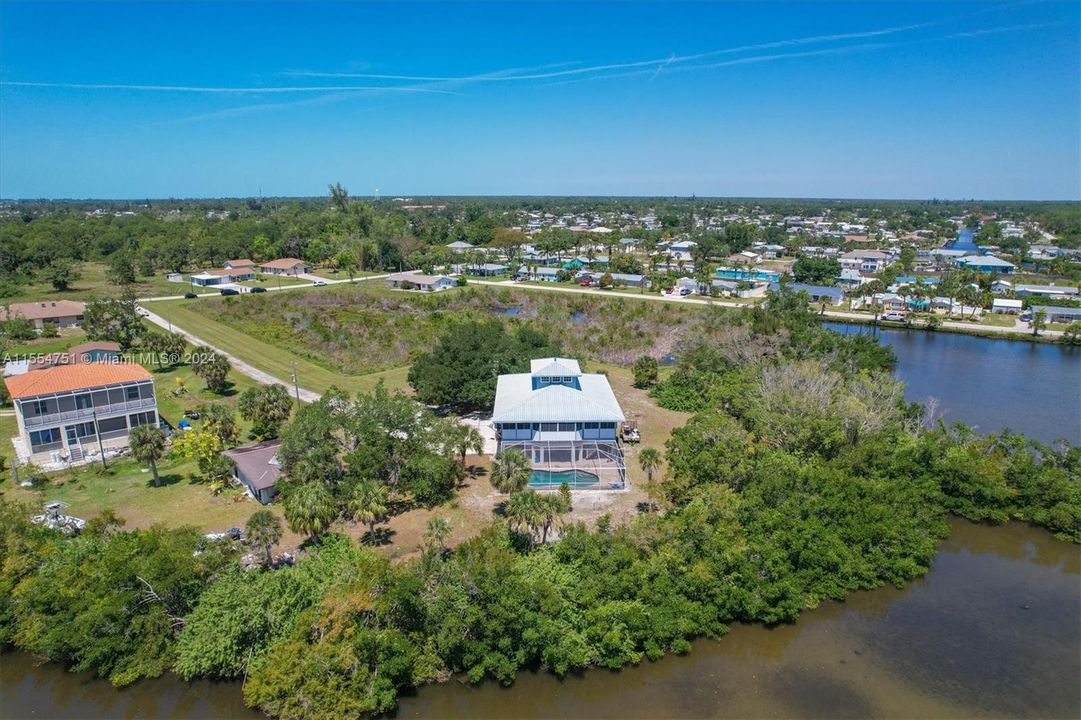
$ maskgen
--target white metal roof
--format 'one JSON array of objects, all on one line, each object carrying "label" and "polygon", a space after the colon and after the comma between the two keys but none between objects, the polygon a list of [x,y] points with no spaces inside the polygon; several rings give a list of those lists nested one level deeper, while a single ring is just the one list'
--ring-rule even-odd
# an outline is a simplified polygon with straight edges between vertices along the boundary
[{"label": "white metal roof", "polygon": [[554,357],[548,358],[540,358],[531,360],[530,371],[532,376],[578,376],[582,375],[581,369],[577,360]]},{"label": "white metal roof", "polygon": [[531,373],[499,375],[492,420],[497,423],[522,422],[623,422],[624,416],[605,376],[598,374],[585,374],[578,377],[581,389],[560,385],[549,385],[533,391]]}]

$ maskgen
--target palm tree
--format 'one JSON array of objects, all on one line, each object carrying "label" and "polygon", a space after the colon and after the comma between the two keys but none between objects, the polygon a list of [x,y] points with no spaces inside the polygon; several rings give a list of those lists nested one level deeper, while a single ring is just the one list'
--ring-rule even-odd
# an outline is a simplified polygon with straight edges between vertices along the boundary
[{"label": "palm tree", "polygon": [[149,464],[153,475],[154,487],[161,487],[160,475],[156,463],[164,455],[166,438],[162,430],[155,425],[145,424],[135,428],[129,435],[129,443],[132,454],[136,459]]},{"label": "palm tree", "polygon": [[540,497],[534,490],[527,490],[513,493],[504,505],[503,512],[510,528],[516,532],[523,527],[528,528],[531,538],[536,527],[539,513]]},{"label": "palm tree", "polygon": [[517,448],[509,448],[497,454],[493,461],[491,473],[491,481],[493,485],[499,492],[509,494],[516,493],[526,487],[531,475],[531,463],[523,451]]},{"label": "palm tree", "polygon": [[388,492],[386,486],[376,480],[366,480],[361,482],[355,487],[349,503],[349,508],[355,521],[367,524],[369,529],[369,539],[374,543],[375,535],[375,526],[384,520],[388,511]]},{"label": "palm tree", "polygon": [[549,532],[556,520],[562,514],[570,510],[565,501],[560,495],[550,494],[539,498],[536,511],[536,521],[542,531],[541,544],[546,543]]},{"label": "palm tree", "polygon": [[646,473],[647,479],[650,484],[653,480],[653,475],[655,471],[662,463],[663,459],[660,452],[654,448],[646,448],[641,451],[638,460],[640,468]]},{"label": "palm tree", "polygon": [[1034,311],[1032,316],[1031,325],[1033,332],[1033,336],[1038,336],[1040,331],[1041,330],[1046,327],[1047,321],[1047,313],[1044,309],[1039,309]]},{"label": "palm tree", "polygon": [[253,546],[263,548],[265,556],[265,564],[269,567],[272,563],[272,546],[279,542],[283,533],[283,529],[280,519],[269,510],[264,509],[256,512],[249,518],[246,524],[246,532],[249,543]]},{"label": "palm tree", "polygon": [[464,470],[466,466],[466,456],[471,450],[478,454],[482,453],[484,448],[484,440],[476,428],[455,421],[449,428],[449,438],[448,442],[458,455],[460,467]]},{"label": "palm tree", "polygon": [[446,542],[450,535],[451,531],[451,524],[445,517],[433,517],[427,522],[424,535],[425,541],[429,548],[437,548],[442,552],[446,547]]},{"label": "palm tree", "polygon": [[281,496],[286,520],[293,532],[305,532],[313,541],[328,530],[338,514],[333,496],[323,482],[317,480],[306,482],[288,482],[283,484]]}]

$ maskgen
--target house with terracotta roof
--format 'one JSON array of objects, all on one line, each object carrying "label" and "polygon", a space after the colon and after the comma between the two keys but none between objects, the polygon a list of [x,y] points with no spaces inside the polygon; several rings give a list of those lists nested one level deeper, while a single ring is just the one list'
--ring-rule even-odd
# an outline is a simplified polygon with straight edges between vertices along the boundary
[{"label": "house with terracotta roof", "polygon": [[311,268],[308,264],[301,260],[296,258],[281,258],[260,264],[259,269],[263,274],[290,276],[297,276],[311,272]]},{"label": "house with terracotta roof", "polygon": [[6,377],[4,381],[14,405],[19,435],[13,439],[20,459],[38,464],[76,463],[102,452],[127,447],[130,430],[141,425],[159,423],[153,379],[146,369],[134,363],[104,360],[97,362],[65,364]]},{"label": "house with terracotta roof", "polygon": [[5,320],[12,317],[21,317],[31,321],[37,330],[41,330],[46,322],[59,328],[78,326],[82,320],[85,310],[85,304],[81,302],[68,300],[56,300],[54,301],[39,301],[19,303],[12,303],[5,308],[0,307],[0,320]]},{"label": "house with terracotta roof", "polygon": [[224,263],[223,267],[228,270],[236,270],[241,271],[246,270],[252,273],[255,271],[255,265],[253,261],[249,259],[234,259],[232,260],[228,260]]}]

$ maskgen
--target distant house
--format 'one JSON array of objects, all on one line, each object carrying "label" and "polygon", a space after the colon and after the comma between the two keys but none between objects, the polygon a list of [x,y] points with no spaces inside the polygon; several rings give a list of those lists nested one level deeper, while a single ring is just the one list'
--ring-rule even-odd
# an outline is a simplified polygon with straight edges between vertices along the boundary
[{"label": "distant house", "polygon": [[[838,306],[842,304],[844,300],[844,290],[838,287],[814,285],[799,283],[793,283],[787,286],[793,291],[806,293],[809,297],[812,303],[820,303],[824,302],[834,306]],[[771,291],[776,291],[780,289],[780,283],[773,283],[769,286]]]},{"label": "distant house", "polygon": [[1077,321],[1081,321],[1081,308],[1069,307],[1043,306],[1032,306],[1033,313],[1041,310],[1045,312],[1047,322],[1068,324]]},{"label": "distant house", "polygon": [[456,241],[448,244],[446,247],[451,250],[457,252],[462,252],[474,249],[477,246],[463,241]]},{"label": "distant house", "polygon": [[387,283],[390,288],[412,289],[430,292],[439,291],[457,286],[457,281],[445,275],[428,275],[415,272],[402,272],[387,276]]},{"label": "distant house", "polygon": [[459,273],[485,277],[504,275],[508,270],[507,265],[492,263],[484,263],[480,264],[460,264],[453,266],[454,271]]},{"label": "distant house", "polygon": [[1012,283],[1008,281],[1000,279],[996,279],[991,283],[990,290],[993,294],[1006,294],[1013,291]]},{"label": "distant house", "polygon": [[41,331],[46,322],[59,328],[79,326],[85,312],[85,303],[67,300],[57,300],[55,301],[42,301],[18,303],[12,303],[5,308],[0,308],[0,321],[15,317],[21,317],[31,321],[37,330]]},{"label": "distant house", "polygon": [[1044,285],[1032,285],[1018,284],[1014,290],[1016,296],[1034,296],[1047,297],[1070,298],[1076,298],[1079,293],[1078,287],[1074,286]]},{"label": "distant house", "polygon": [[862,273],[872,274],[881,272],[890,264],[891,256],[879,250],[855,250],[842,254],[840,260],[842,268],[856,270]]},{"label": "distant house", "polygon": [[728,257],[729,262],[737,264],[757,264],[762,261],[762,257],[760,254],[750,251],[742,251]]},{"label": "distant house", "polygon": [[521,266],[516,276],[524,278],[552,282],[557,281],[560,270],[555,268],[543,267],[538,267],[531,269],[525,266]]},{"label": "distant house", "polygon": [[978,272],[1004,274],[1012,274],[1016,269],[1016,265],[1008,261],[1001,259],[989,254],[990,255],[966,255],[958,258],[954,261],[957,266],[972,269]]},{"label": "distant house", "polygon": [[191,274],[191,284],[203,287],[213,286],[232,285],[235,280],[232,271],[224,269],[211,269],[195,274]]},{"label": "distant house", "polygon": [[867,281],[858,270],[847,268],[842,270],[840,275],[836,279],[838,285],[847,288],[857,288]]},{"label": "distant house", "polygon": [[996,298],[993,299],[991,311],[996,314],[1021,314],[1023,307],[1023,301],[1018,299]]},{"label": "distant house", "polygon": [[311,272],[310,266],[302,260],[295,258],[283,258],[262,263],[259,267],[261,272],[265,274],[285,276],[297,276]]},{"label": "distant house", "polygon": [[226,261],[223,266],[225,269],[240,272],[247,271],[254,276],[255,269],[255,265],[253,261],[249,259],[236,259]]},{"label": "distant house", "polygon": [[281,445],[281,440],[273,440],[251,445],[241,446],[221,453],[233,462],[232,474],[235,479],[246,487],[255,499],[264,504],[268,503],[278,494],[277,481],[281,473],[277,455]]}]

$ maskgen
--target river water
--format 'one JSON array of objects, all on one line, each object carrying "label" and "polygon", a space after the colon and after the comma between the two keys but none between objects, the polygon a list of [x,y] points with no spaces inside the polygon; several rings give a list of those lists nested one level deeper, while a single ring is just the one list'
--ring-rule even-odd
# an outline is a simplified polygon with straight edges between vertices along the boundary
[{"label": "river water", "polygon": [[[1043,530],[1019,524],[991,528],[955,519],[929,574],[904,586],[854,594],[844,603],[827,603],[791,624],[773,628],[737,626],[720,641],[697,641],[691,653],[615,672],[593,670],[562,680],[544,673],[523,673],[510,689],[488,682],[474,687],[455,681],[421,689],[401,699],[399,718],[734,718],[841,717],[949,718],[992,717],[1081,718],[1081,547],[1058,541]],[[908,382],[908,399],[923,402],[937,396],[940,414],[948,420],[962,420],[987,433],[1009,426],[1048,442],[1059,436],[1081,441],[1081,352],[1057,346],[992,340],[952,334],[886,330],[881,335],[898,353],[897,375]],[[261,718],[243,706],[239,683],[184,682],[171,675],[118,691],[91,675],[66,673],[56,664],[41,664],[22,652],[0,656],[0,718]]]},{"label": "river water", "polygon": [[[1050,344],[984,338],[970,335],[919,330],[879,329],[880,342],[891,346],[897,355],[896,376],[907,383],[906,399],[927,404],[933,399],[937,401],[935,416],[948,422],[963,421],[979,433],[998,432],[1006,426],[1046,443],[1063,437],[1073,444],[1081,444],[1081,348]],[[873,327],[829,322],[826,326],[840,333],[873,332]]]}]

